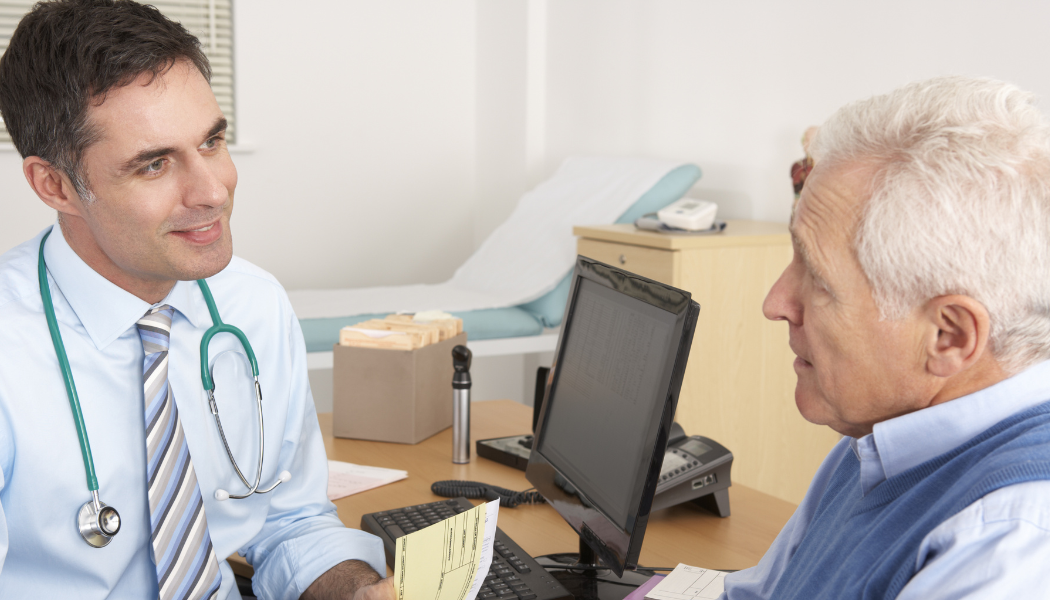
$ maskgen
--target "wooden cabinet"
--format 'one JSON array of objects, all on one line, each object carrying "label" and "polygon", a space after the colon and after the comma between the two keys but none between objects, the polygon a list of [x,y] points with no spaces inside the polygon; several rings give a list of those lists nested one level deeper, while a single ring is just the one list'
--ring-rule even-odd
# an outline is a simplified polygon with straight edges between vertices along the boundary
[{"label": "wooden cabinet", "polygon": [[796,504],[801,501],[819,464],[841,436],[828,428],[807,423],[799,414],[794,401],[796,377],[792,365],[795,358],[788,345],[788,324],[765,319],[760,308],[767,292],[791,260],[792,250],[786,224],[730,220],[723,234],[708,236],[678,236],[635,230],[632,224],[573,228],[579,238],[577,253],[692,292],[701,309],[676,416],[687,433],[709,436],[728,447],[734,454],[733,480]]}]

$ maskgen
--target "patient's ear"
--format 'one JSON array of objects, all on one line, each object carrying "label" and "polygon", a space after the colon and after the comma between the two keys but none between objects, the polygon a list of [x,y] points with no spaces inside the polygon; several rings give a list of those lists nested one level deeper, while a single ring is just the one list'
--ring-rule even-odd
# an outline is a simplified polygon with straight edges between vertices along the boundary
[{"label": "patient's ear", "polygon": [[24,159],[23,164],[23,172],[29,184],[41,200],[50,207],[61,213],[77,216],[81,216],[81,199],[67,176],[48,162],[37,156],[31,156]]},{"label": "patient's ear", "polygon": [[927,370],[933,375],[940,377],[950,377],[965,370],[980,360],[988,351],[988,342],[990,327],[990,317],[984,306],[973,298],[962,295],[947,295],[931,299],[926,305],[925,312],[930,324],[930,335],[926,346]]}]

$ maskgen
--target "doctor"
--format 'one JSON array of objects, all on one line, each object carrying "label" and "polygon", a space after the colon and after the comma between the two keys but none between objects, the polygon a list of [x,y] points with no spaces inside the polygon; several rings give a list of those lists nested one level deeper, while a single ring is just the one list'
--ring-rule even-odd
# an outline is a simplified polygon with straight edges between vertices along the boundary
[{"label": "doctor", "polygon": [[[263,598],[392,598],[380,540],[342,525],[326,495],[327,461],[307,380],[302,334],[283,289],[269,273],[233,256],[230,225],[237,175],[225,142],[226,123],[209,86],[210,68],[196,38],[153,8],[122,0],[62,0],[38,4],[19,24],[0,63],[0,111],[23,161],[23,173],[36,195],[57,213],[57,224],[0,257],[0,598],[239,598],[227,557],[237,551],[255,567],[253,589]],[[242,330],[257,359],[266,432],[261,449],[254,383],[238,337],[223,333],[214,337],[206,352],[230,451],[250,484],[246,486],[230,461],[202,384],[200,342],[215,320],[196,279],[207,279],[220,318]],[[63,347],[82,413],[82,432],[59,363]],[[60,343],[52,339],[41,294],[50,295]],[[260,491],[280,481],[273,491],[248,495],[263,455]]]}]

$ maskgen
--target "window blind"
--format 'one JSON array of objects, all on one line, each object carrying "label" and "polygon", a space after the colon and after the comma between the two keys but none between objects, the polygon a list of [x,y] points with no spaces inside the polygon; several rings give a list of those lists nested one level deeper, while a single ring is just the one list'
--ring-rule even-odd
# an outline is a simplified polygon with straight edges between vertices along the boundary
[{"label": "window blind", "polygon": [[[220,107],[228,122],[227,143],[236,143],[236,124],[234,94],[232,0],[152,0],[147,1],[173,20],[179,22],[200,40],[202,48],[210,61],[212,72],[211,86]],[[37,0],[0,0],[0,55],[6,49],[12,34],[23,16],[33,7]],[[11,143],[10,136],[0,120],[0,142]]]}]

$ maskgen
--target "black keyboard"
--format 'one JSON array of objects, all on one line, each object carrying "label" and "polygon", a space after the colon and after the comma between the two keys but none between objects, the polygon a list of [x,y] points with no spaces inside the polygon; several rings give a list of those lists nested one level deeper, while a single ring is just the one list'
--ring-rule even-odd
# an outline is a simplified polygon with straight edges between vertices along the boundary
[{"label": "black keyboard", "polygon": [[[483,587],[479,590],[478,598],[484,600],[573,600],[573,596],[552,576],[505,533],[497,527],[492,562]],[[397,537],[413,532],[473,508],[473,504],[465,498],[459,498],[367,514],[362,517],[361,529],[374,534],[383,540],[388,565],[394,566],[395,541]]]}]

